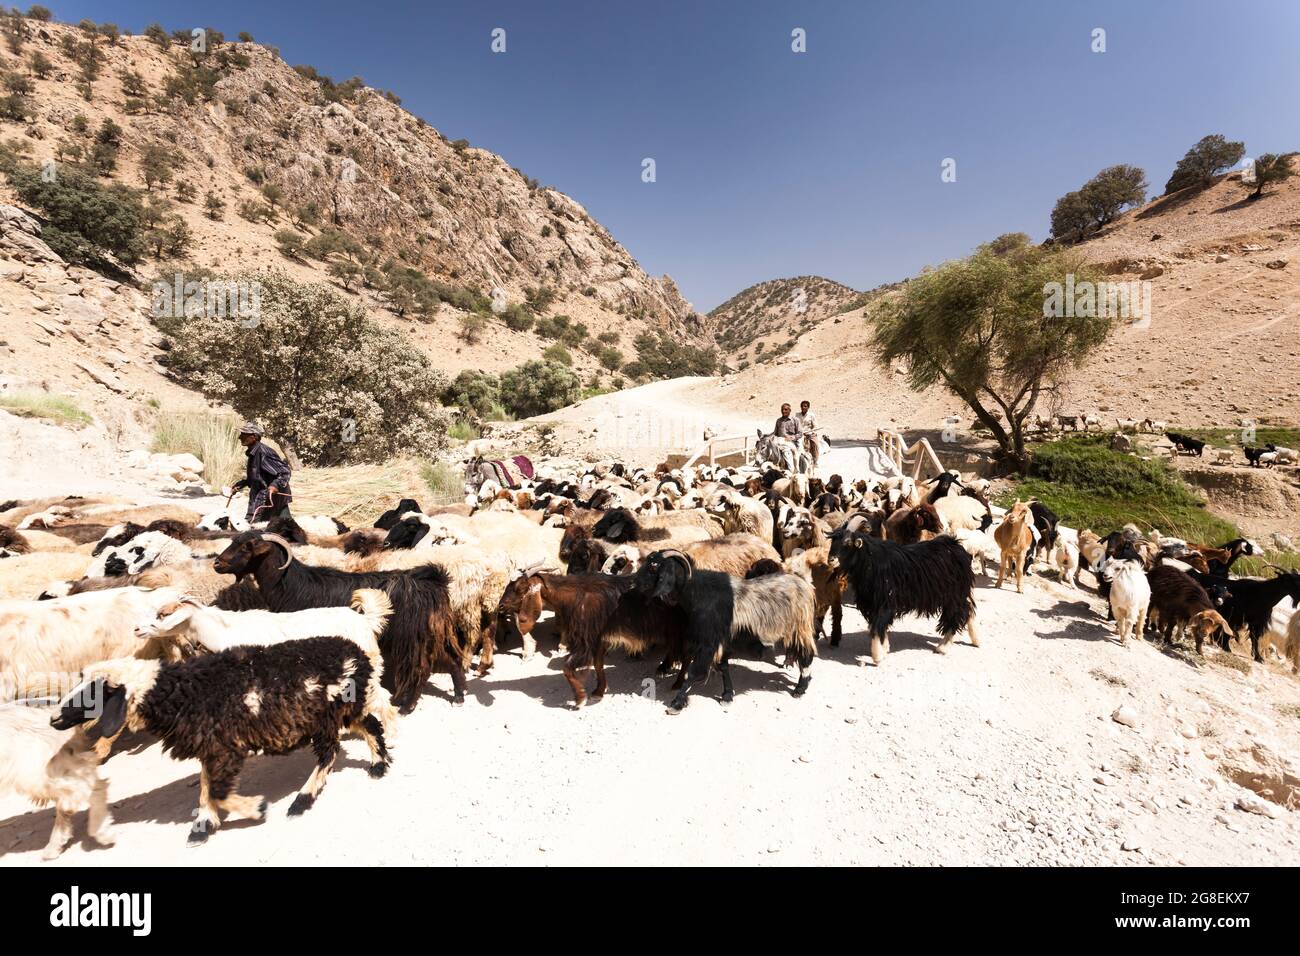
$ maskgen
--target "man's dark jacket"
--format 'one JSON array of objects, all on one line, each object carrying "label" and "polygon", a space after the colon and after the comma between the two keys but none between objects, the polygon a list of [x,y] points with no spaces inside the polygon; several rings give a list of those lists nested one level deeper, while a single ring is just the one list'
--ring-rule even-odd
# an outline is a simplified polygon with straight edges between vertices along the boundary
[{"label": "man's dark jacket", "polygon": [[[246,481],[250,496],[247,517],[249,521],[264,521],[274,517],[288,514],[287,503],[291,494],[290,485],[290,470],[287,464],[268,446],[261,440],[246,449],[247,463]],[[271,488],[275,489],[274,500],[269,493]]]}]

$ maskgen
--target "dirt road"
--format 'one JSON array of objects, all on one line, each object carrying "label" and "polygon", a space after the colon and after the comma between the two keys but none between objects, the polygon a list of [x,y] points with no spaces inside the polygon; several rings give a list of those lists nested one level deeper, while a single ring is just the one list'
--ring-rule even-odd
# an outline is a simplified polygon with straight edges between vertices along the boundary
[{"label": "dirt road", "polygon": [[[365,746],[352,739],[317,805],[303,818],[287,819],[285,810],[312,767],[310,754],[250,759],[240,788],[272,801],[267,822],[226,826],[200,849],[184,843],[197,798],[197,764],[173,762],[145,739],[106,764],[119,838],[114,849],[87,847],[80,818],[77,841],[55,865],[150,864],[178,865],[356,863],[698,864],[711,863],[1295,865],[1300,862],[1300,822],[1294,812],[1268,803],[1278,819],[1236,808],[1239,799],[1260,808],[1259,797],[1232,782],[1223,770],[1298,764],[1300,683],[1276,665],[1255,666],[1248,675],[1209,660],[1197,667],[1146,644],[1118,645],[1095,597],[1035,576],[1023,596],[981,585],[978,594],[983,647],[957,643],[946,656],[934,655],[932,625],[908,618],[894,631],[893,652],[879,668],[871,666],[859,616],[847,610],[845,643],[836,650],[822,643],[806,698],[789,697],[792,678],[773,664],[746,660],[735,666],[738,697],[729,708],[717,703],[717,677],[676,717],[664,713],[665,681],[649,682],[654,663],[613,657],[609,698],[573,713],[557,656],[504,654],[488,678],[471,681],[468,704],[456,710],[447,703],[448,679],[440,674],[415,713],[403,719],[391,775],[376,782],[364,773]],[[48,836],[54,813],[0,800],[0,865],[33,864]],[[1111,719],[1122,704],[1134,709],[1136,729]],[[1300,785],[1292,769],[1289,788],[1279,775],[1277,794]]]}]

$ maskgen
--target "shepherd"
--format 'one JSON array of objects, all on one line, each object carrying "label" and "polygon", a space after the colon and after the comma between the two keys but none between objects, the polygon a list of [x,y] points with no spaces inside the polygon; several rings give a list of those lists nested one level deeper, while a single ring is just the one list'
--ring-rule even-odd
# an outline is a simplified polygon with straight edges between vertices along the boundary
[{"label": "shepherd", "polygon": [[276,517],[291,518],[288,505],[292,498],[289,467],[279,455],[261,440],[264,432],[258,422],[247,422],[240,428],[239,439],[246,451],[247,461],[246,478],[235,483],[231,492],[244,488],[249,489],[249,503],[246,517],[250,523],[267,521]]}]

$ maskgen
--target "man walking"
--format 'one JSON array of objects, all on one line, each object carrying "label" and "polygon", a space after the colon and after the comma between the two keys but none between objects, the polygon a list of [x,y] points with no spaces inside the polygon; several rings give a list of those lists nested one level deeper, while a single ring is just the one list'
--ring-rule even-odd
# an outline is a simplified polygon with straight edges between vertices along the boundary
[{"label": "man walking", "polygon": [[264,433],[262,427],[255,422],[247,422],[240,428],[239,439],[246,450],[247,462],[246,478],[235,483],[231,491],[248,488],[250,497],[246,516],[249,523],[267,521],[275,517],[291,517],[288,504],[292,497],[290,486],[290,469],[281,457],[261,440]]},{"label": "man walking", "polygon": [[805,447],[812,458],[808,474],[815,474],[819,462],[820,450],[820,436],[817,426],[815,415],[811,410],[809,400],[803,400],[800,405],[800,412],[794,417],[799,426]]}]

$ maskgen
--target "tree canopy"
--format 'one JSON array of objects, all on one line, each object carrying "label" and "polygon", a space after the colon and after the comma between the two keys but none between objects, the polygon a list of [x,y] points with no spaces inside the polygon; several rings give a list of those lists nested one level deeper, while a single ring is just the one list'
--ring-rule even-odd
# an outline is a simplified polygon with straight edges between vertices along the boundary
[{"label": "tree canopy", "polygon": [[910,385],[917,391],[940,385],[962,399],[999,443],[999,457],[1009,470],[1023,470],[1027,463],[1023,426],[1044,391],[1053,389],[1062,373],[1078,364],[1104,342],[1114,323],[1113,317],[1080,315],[1046,316],[1045,300],[1050,283],[1065,283],[1071,274],[1077,286],[1100,278],[1071,251],[1033,246],[1013,234],[979,247],[973,255],[926,271],[906,284],[898,298],[883,300],[875,311],[872,347],[882,368],[905,362]]}]

